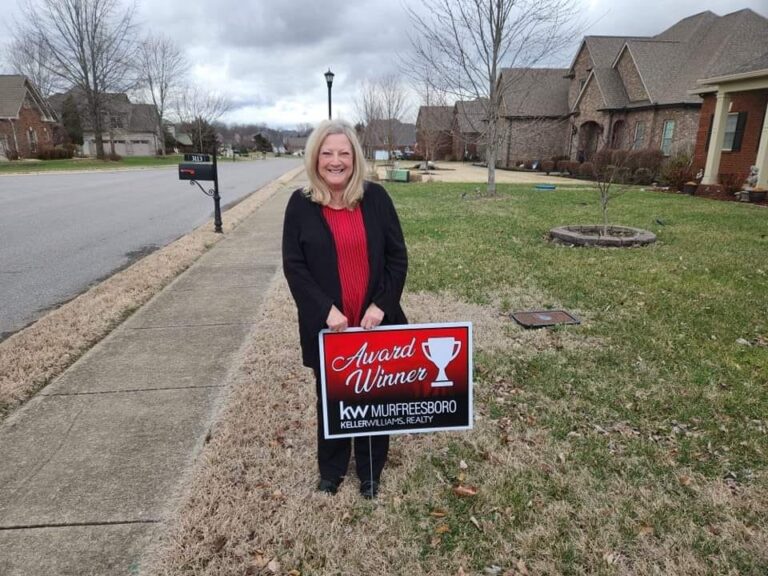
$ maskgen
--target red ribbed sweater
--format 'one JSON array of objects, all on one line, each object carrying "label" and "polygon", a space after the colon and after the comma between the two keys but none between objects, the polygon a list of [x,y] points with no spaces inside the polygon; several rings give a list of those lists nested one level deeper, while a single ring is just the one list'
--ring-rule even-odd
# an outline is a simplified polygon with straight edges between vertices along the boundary
[{"label": "red ribbed sweater", "polygon": [[342,209],[338,210],[323,206],[323,215],[331,230],[337,254],[338,270],[341,286],[343,313],[347,317],[349,327],[359,327],[363,313],[363,307],[369,280],[369,269],[366,233],[361,209],[359,204],[352,210]]}]

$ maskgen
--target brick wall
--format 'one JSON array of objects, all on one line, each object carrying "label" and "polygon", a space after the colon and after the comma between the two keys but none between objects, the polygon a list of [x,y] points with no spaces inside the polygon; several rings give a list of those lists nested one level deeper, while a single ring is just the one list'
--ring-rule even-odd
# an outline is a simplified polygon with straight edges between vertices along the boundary
[{"label": "brick wall", "polygon": [[53,124],[42,120],[38,109],[27,97],[23,104],[17,120],[0,120],[0,141],[10,150],[16,149],[21,158],[28,158],[35,157],[37,152],[31,149],[30,144],[29,130],[32,129],[37,139],[36,151],[53,147]]},{"label": "brick wall", "polygon": [[634,62],[628,49],[623,51],[617,63],[616,68],[621,78],[630,101],[633,102],[650,99],[649,98],[641,79]]},{"label": "brick wall", "polygon": [[423,130],[417,131],[417,150],[422,155],[426,154],[428,147],[430,154],[430,159],[439,160],[446,160],[452,153],[453,137],[450,131],[438,130]]},{"label": "brick wall", "polygon": [[[737,179],[744,180],[748,174],[750,168],[756,161],[758,147],[768,100],[768,90],[758,90],[746,92],[734,93],[731,97],[730,113],[747,112],[747,117],[740,151],[722,151],[718,174],[735,174]],[[715,95],[711,94],[704,97],[697,124],[696,141],[694,157],[694,170],[704,169],[707,151],[705,147],[712,117],[715,111],[716,101]],[[718,195],[717,190],[712,188],[711,195]]]},{"label": "brick wall", "polygon": [[520,119],[520,120],[507,120],[507,137],[503,145],[501,165],[507,167],[516,165],[519,161],[532,160],[545,160],[565,154],[565,135],[569,127],[568,119]]},{"label": "brick wall", "polygon": [[589,73],[587,70],[592,66],[592,61],[585,43],[584,44],[575,60],[573,69],[575,75],[570,82],[568,99],[569,109],[572,109],[580,91],[581,87],[581,81],[586,79]]}]

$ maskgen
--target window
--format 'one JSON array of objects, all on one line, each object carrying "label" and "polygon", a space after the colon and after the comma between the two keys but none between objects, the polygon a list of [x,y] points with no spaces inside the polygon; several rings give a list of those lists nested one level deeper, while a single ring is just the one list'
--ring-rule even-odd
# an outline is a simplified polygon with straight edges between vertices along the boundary
[{"label": "window", "polygon": [[644,134],[645,124],[642,120],[635,123],[635,128],[633,138],[632,149],[637,150],[642,149],[644,144]]},{"label": "window", "polygon": [[671,152],[672,143],[674,134],[675,124],[675,120],[666,120],[664,122],[662,134],[661,147],[662,152],[665,156],[669,156]]},{"label": "window", "polygon": [[28,133],[28,141],[29,145],[30,153],[36,153],[37,149],[38,141],[36,132],[33,128],[29,128]]},{"label": "window", "polygon": [[722,151],[739,151],[743,137],[744,129],[746,122],[746,112],[739,112],[737,113],[729,113],[727,117]]}]

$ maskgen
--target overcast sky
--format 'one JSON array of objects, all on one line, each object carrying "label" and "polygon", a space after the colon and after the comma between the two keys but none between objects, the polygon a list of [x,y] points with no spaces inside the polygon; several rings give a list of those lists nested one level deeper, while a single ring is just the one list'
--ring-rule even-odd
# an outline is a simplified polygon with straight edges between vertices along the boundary
[{"label": "overcast sky", "polygon": [[[409,21],[399,0],[139,0],[137,17],[142,29],[165,32],[182,46],[192,64],[192,76],[195,81],[225,93],[234,103],[234,109],[223,119],[229,122],[265,123],[274,127],[294,128],[298,123],[314,123],[327,116],[327,88],[322,74],[329,68],[336,74],[333,86],[333,114],[356,121],[354,101],[362,81],[390,72],[398,72],[398,54],[408,50]],[[768,18],[768,0],[576,0],[581,8],[581,16],[587,25],[582,34],[651,36],[659,33],[682,18],[706,10],[722,15],[748,7]],[[20,0],[0,0],[0,41],[9,37],[10,20],[20,12]],[[564,54],[560,64],[567,67],[580,40],[575,37],[573,49]],[[414,120],[418,105],[414,100],[409,119]]]}]

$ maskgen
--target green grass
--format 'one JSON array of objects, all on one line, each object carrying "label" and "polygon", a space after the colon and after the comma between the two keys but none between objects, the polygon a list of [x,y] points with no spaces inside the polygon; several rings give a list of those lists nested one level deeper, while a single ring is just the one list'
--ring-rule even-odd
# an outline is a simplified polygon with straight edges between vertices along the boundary
[{"label": "green grass", "polygon": [[[721,483],[727,472],[735,473],[740,491],[764,491],[768,456],[768,210],[759,207],[679,195],[632,190],[610,202],[610,222],[650,230],[659,238],[653,246],[625,249],[573,248],[549,242],[546,232],[557,225],[600,223],[597,191],[560,189],[555,192],[534,191],[530,186],[500,185],[496,198],[474,198],[474,185],[428,184],[390,185],[410,251],[409,291],[447,291],[479,305],[503,301],[505,292],[523,289],[539,295],[542,308],[558,304],[582,314],[584,324],[563,329],[597,340],[603,345],[573,350],[551,350],[523,358],[499,352],[478,354],[475,359],[478,405],[485,405],[493,422],[516,417],[509,404],[497,405],[488,384],[506,378],[524,390],[520,398],[553,445],[568,452],[568,463],[562,480],[534,471],[524,474],[500,471],[497,489],[506,492],[516,520],[494,524],[506,539],[514,539],[519,528],[537,523],[535,511],[567,502],[568,515],[553,514],[538,547],[545,547],[560,573],[622,573],[619,568],[594,556],[588,545],[575,545],[579,535],[603,541],[639,566],[657,566],[652,558],[642,558],[651,545],[637,537],[638,521],[651,525],[656,541],[690,555],[713,573],[732,567],[742,574],[767,573],[768,556],[729,538],[712,536],[707,526],[721,522],[767,529],[765,500],[744,502],[744,509],[721,509],[678,479],[692,473],[695,485]],[[448,556],[471,535],[478,552],[462,551],[478,570],[494,561],[492,541],[462,520],[441,542],[438,551]],[[451,510],[450,518],[467,518],[469,503],[448,498],[441,503]],[[650,491],[645,503],[619,494],[625,489]],[[490,512],[478,501],[471,510],[478,519]],[[425,541],[425,555],[434,554],[425,535],[416,534]],[[533,509],[518,509],[534,497]],[[423,467],[441,469],[438,463],[424,462]]]},{"label": "green grass", "polygon": [[0,163],[0,174],[9,173],[24,173],[65,170],[109,170],[119,168],[154,167],[179,164],[182,157],[178,155],[162,156],[152,156],[124,157],[118,161],[105,161],[93,159],[72,159],[37,161],[17,161]]}]

